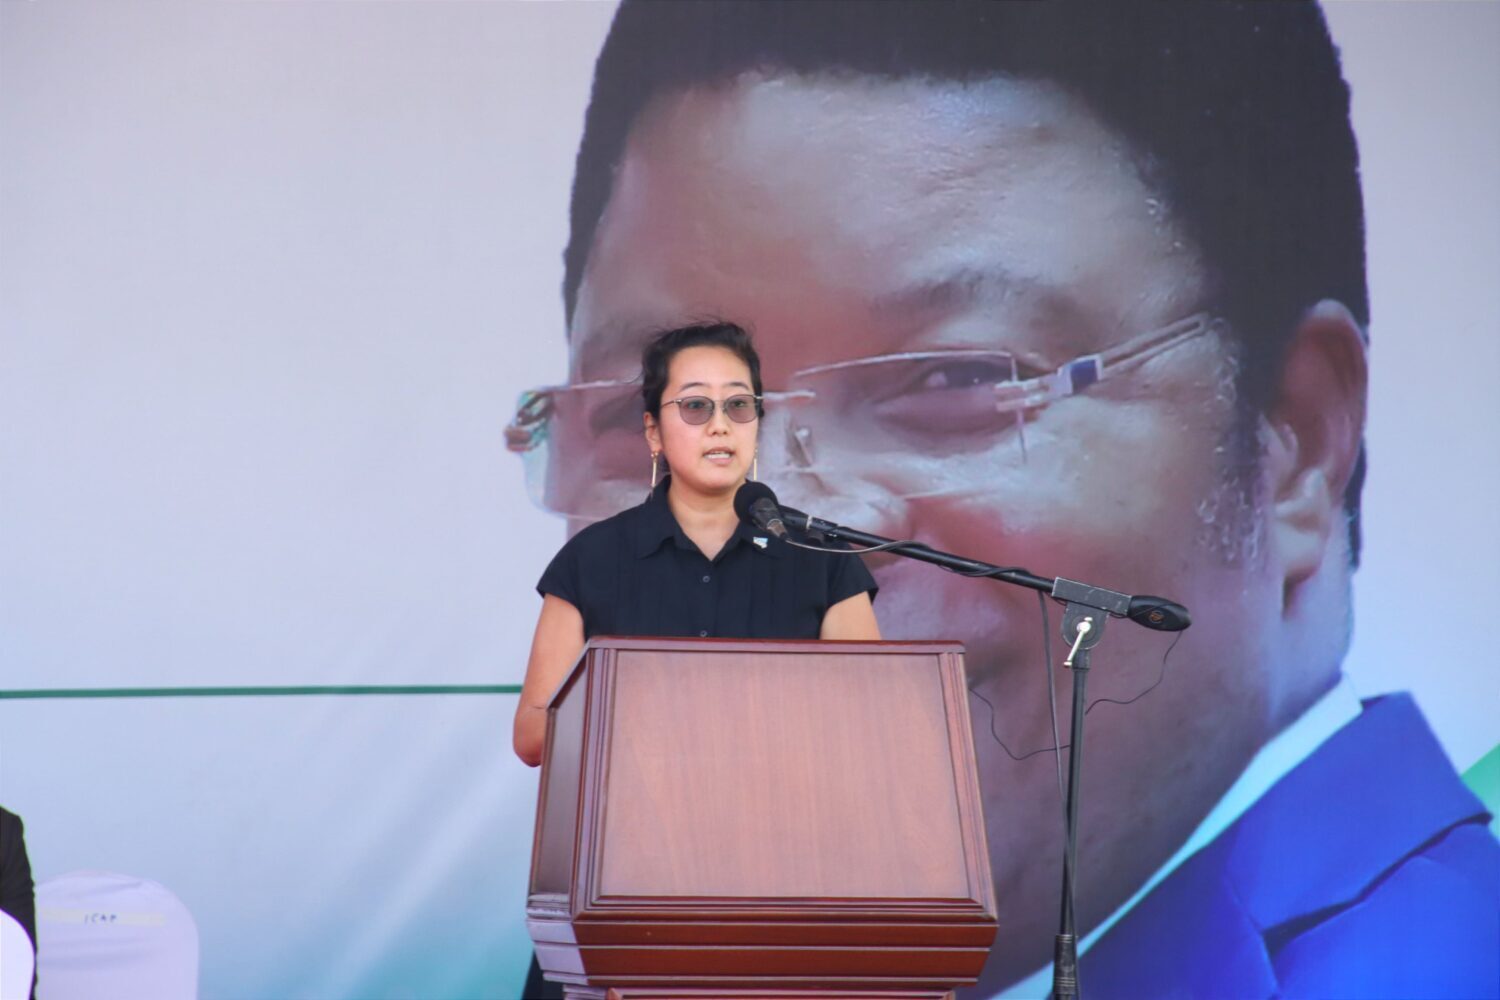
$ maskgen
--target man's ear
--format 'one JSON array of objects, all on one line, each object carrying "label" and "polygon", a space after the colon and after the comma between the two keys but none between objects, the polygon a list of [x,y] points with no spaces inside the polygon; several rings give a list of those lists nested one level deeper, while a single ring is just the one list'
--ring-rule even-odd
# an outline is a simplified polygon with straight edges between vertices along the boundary
[{"label": "man's ear", "polygon": [[1367,380],[1366,346],[1357,323],[1343,304],[1327,299],[1306,312],[1286,352],[1278,385],[1265,417],[1270,427],[1267,456],[1270,544],[1284,575],[1283,589],[1286,595],[1318,571],[1329,551],[1332,533],[1347,534],[1343,495],[1360,457],[1365,423]]}]

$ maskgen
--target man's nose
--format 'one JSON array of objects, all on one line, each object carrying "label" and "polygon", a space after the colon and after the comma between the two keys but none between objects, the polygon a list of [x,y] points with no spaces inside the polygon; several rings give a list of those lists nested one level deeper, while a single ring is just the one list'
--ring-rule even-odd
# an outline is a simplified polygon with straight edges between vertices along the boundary
[{"label": "man's nose", "polygon": [[851,473],[830,473],[782,468],[765,477],[768,485],[776,492],[779,503],[825,521],[866,532],[900,540],[909,539],[912,528],[908,503],[879,484]]},{"label": "man's nose", "polygon": [[776,492],[780,503],[832,522],[891,537],[906,538],[910,528],[908,505],[890,490],[861,471],[861,455],[836,456],[818,447],[811,434],[799,433],[803,427],[789,403],[767,411],[761,423],[757,448],[762,479]]}]

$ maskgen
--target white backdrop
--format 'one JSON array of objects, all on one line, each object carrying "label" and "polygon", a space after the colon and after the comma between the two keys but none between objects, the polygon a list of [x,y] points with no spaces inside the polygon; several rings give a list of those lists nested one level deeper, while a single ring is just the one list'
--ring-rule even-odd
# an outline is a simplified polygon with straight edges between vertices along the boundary
[{"label": "white backdrop", "polygon": [[[214,4],[0,4],[0,690],[363,684],[518,683],[537,603],[531,585],[561,538],[561,523],[532,509],[500,435],[519,390],[564,376],[560,286],[568,187],[593,61],[613,10],[609,3]],[[536,781],[509,753],[509,696],[428,696],[0,699],[0,802],[23,815],[38,877],[95,866],[156,878],[180,894],[200,922],[206,997],[516,995],[529,949],[520,918]],[[1374,340],[1366,560],[1357,578],[1357,629],[1350,669],[1362,693],[1412,688],[1461,769],[1495,745],[1497,682],[1473,636],[1500,600],[1500,453],[1492,436],[1500,421],[1500,185],[1500,4],[1334,4],[1328,16],[1345,53],[1366,170]]]}]

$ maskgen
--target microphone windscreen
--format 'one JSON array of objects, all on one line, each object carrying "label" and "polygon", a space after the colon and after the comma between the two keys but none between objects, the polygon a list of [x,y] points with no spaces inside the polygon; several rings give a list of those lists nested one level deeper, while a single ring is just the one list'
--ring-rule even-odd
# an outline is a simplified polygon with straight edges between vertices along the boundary
[{"label": "microphone windscreen", "polygon": [[772,504],[776,504],[776,497],[773,491],[763,483],[758,481],[747,481],[740,487],[735,496],[733,503],[734,509],[737,515],[742,521],[751,520],[750,514],[751,506],[758,500],[769,500]]},{"label": "microphone windscreen", "polygon": [[1155,630],[1173,632],[1185,630],[1191,625],[1191,617],[1187,608],[1174,602],[1158,597],[1146,595],[1138,595],[1130,599],[1127,615],[1130,619],[1144,626]]}]

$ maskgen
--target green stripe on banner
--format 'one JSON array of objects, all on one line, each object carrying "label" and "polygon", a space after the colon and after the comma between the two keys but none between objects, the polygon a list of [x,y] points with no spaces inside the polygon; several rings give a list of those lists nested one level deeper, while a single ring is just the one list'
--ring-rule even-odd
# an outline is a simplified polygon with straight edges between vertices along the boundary
[{"label": "green stripe on banner", "polygon": [[168,687],[35,689],[0,690],[0,700],[113,699],[139,698],[225,697],[337,696],[356,695],[514,695],[520,693],[521,686],[517,684],[498,685],[339,685],[303,686]]},{"label": "green stripe on banner", "polygon": [[1491,829],[1500,837],[1500,744],[1497,745],[1463,774],[1463,780],[1480,799],[1492,815]]}]

